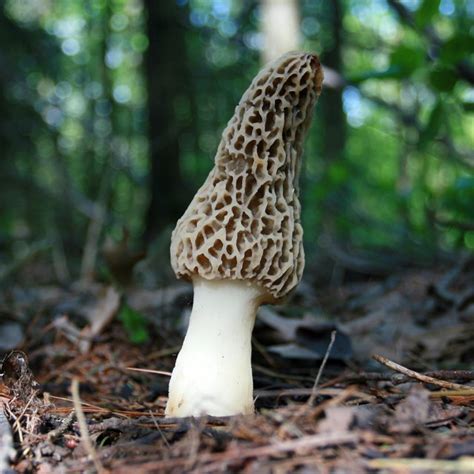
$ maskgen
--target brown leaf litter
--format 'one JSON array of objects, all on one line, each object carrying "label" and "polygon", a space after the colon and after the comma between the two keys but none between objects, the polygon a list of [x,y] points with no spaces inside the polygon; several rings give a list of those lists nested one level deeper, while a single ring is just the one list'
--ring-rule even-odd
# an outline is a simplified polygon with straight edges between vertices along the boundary
[{"label": "brown leaf litter", "polygon": [[[164,419],[168,378],[181,337],[167,316],[171,311],[178,320],[185,312],[183,301],[189,294],[184,286],[160,290],[163,297],[139,298],[145,290],[125,289],[123,296],[105,284],[84,288],[11,288],[0,296],[0,310],[8,313],[11,320],[23,325],[24,339],[22,350],[8,353],[2,362],[3,384],[0,389],[0,465],[21,473],[103,472],[124,473],[242,472],[246,473],[369,472],[474,472],[474,355],[472,285],[474,270],[471,261],[449,270],[406,272],[401,279],[350,284],[318,294],[308,283],[285,310],[286,320],[273,308],[257,324],[254,343],[254,373],[257,414],[253,417]],[[151,342],[133,346],[115,316],[123,298],[146,319]],[[333,329],[338,333],[331,351],[327,349]],[[269,348],[294,344],[278,352]],[[153,374],[128,368],[156,370]],[[88,350],[83,352],[84,340],[88,341]],[[327,365],[320,363],[326,355]]]}]

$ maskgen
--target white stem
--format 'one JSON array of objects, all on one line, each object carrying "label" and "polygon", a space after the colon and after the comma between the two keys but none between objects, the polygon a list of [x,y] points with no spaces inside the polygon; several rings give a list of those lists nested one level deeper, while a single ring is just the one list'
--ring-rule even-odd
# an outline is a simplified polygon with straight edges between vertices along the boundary
[{"label": "white stem", "polygon": [[194,303],[187,333],[173,371],[169,387],[169,397],[165,413],[170,417],[199,416],[203,415],[224,416],[253,413],[253,385],[251,363],[251,337],[257,309],[263,295],[263,290],[247,282],[226,280],[210,281],[195,277],[194,282]]}]

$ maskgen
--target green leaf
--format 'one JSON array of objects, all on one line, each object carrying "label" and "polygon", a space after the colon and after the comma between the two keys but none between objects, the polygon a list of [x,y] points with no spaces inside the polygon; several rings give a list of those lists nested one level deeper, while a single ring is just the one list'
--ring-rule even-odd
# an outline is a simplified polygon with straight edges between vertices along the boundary
[{"label": "green leaf", "polygon": [[143,315],[136,311],[132,308],[124,303],[118,317],[122,323],[132,343],[138,344],[143,343],[149,340],[149,335],[147,327],[147,322]]},{"label": "green leaf", "polygon": [[349,78],[349,82],[356,84],[369,79],[399,79],[408,77],[417,69],[424,65],[425,59],[425,51],[418,46],[402,44],[393,50],[390,56],[390,64],[388,68],[382,71],[371,70],[359,73]]},{"label": "green leaf", "polygon": [[394,67],[390,66],[390,67],[383,71],[369,70],[371,71],[365,71],[348,78],[349,83],[357,84],[369,79],[398,79],[404,76],[399,66]]},{"label": "green leaf", "polygon": [[455,85],[458,79],[458,75],[456,73],[452,68],[440,65],[434,67],[431,71],[429,75],[430,82],[432,86],[436,89],[441,92],[451,92]]},{"label": "green leaf", "polygon": [[442,100],[438,100],[431,111],[425,128],[421,132],[418,144],[418,148],[422,150],[426,147],[428,143],[432,141],[436,136],[440,130],[442,125],[445,118],[445,112]]},{"label": "green leaf", "polygon": [[425,56],[425,52],[420,48],[416,46],[410,46],[405,44],[401,44],[391,53],[390,60],[390,65],[392,69],[399,69],[402,76],[410,76],[413,72],[424,64]]},{"label": "green leaf", "polygon": [[468,113],[473,113],[474,111],[474,102],[463,102],[462,105],[464,111]]},{"label": "green leaf", "polygon": [[424,0],[421,5],[418,9],[415,14],[415,23],[418,27],[422,28],[428,25],[432,21],[434,16],[438,14],[439,10],[440,0]]},{"label": "green leaf", "polygon": [[464,32],[460,32],[453,36],[442,45],[440,50],[439,57],[442,62],[453,65],[465,59],[474,52],[474,36]]}]

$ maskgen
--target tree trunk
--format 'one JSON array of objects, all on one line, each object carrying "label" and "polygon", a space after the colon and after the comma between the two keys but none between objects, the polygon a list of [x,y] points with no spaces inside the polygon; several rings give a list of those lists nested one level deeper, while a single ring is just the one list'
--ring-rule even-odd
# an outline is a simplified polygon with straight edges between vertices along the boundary
[{"label": "tree trunk", "polygon": [[[321,95],[320,107],[321,127],[321,154],[322,162],[320,182],[325,189],[325,196],[321,203],[321,232],[333,240],[344,234],[350,201],[351,187],[345,182],[341,183],[333,180],[331,172],[336,161],[343,161],[346,145],[347,130],[342,98],[343,89],[326,87]],[[321,58],[323,65],[342,74],[343,23],[343,0],[335,0],[327,3],[327,10],[326,27],[328,31],[328,37],[332,40],[326,48]],[[341,271],[336,262],[333,271],[333,277]]]},{"label": "tree trunk", "polygon": [[299,13],[297,0],[261,0],[260,6],[261,10],[261,29],[264,39],[264,43],[262,53],[262,61],[266,63],[276,58],[289,51],[297,50],[299,48],[300,40]]},{"label": "tree trunk", "polygon": [[145,222],[145,239],[147,243],[166,227],[175,223],[185,209],[187,195],[181,174],[179,142],[181,127],[175,112],[176,98],[184,93],[184,80],[186,73],[186,53],[183,23],[184,7],[180,7],[173,1],[145,0],[148,13],[147,27],[149,42],[146,58],[146,69],[148,93],[150,160],[149,193],[150,199]]},{"label": "tree trunk", "polygon": [[[334,160],[341,158],[346,144],[346,123],[342,100],[342,88],[325,88],[320,100],[321,114],[324,118],[325,133],[323,134],[322,155],[330,165]],[[343,8],[341,0],[335,0],[327,3],[329,16],[328,21],[328,27],[332,41],[329,48],[324,51],[321,58],[324,65],[338,72],[342,72],[342,54]]]}]

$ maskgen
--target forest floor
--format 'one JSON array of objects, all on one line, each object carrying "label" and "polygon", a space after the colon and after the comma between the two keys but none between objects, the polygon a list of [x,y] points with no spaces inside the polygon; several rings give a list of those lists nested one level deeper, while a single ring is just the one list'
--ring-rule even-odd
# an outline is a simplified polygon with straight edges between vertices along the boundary
[{"label": "forest floor", "polygon": [[361,278],[342,285],[321,288],[307,279],[287,305],[261,308],[253,339],[256,412],[255,416],[197,419],[164,419],[168,379],[179,347],[192,296],[191,287],[181,283],[157,290],[131,289],[121,292],[105,284],[23,287],[13,284],[0,293],[0,353],[5,355],[2,366],[3,386],[0,382],[0,472],[73,472],[150,473],[217,472],[274,473],[301,472],[474,472],[474,259],[465,259],[455,267],[405,271],[389,277]]}]

